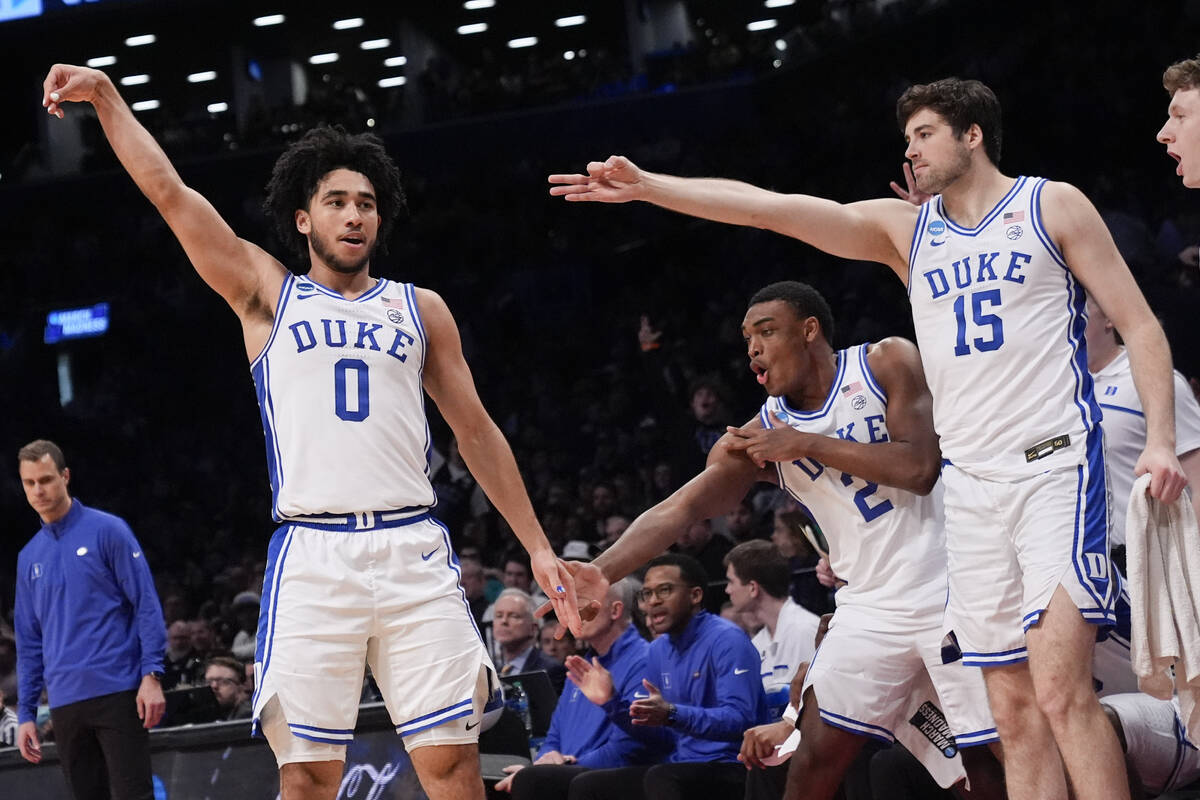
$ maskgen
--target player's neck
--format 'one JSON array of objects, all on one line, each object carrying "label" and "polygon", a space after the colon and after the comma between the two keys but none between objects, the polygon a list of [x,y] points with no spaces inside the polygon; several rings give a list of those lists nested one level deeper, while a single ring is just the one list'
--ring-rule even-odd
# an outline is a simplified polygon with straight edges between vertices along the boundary
[{"label": "player's neck", "polygon": [[347,299],[353,300],[375,286],[378,281],[369,274],[369,262],[357,271],[348,273],[333,269],[327,266],[319,260],[314,258],[311,262],[311,266],[308,275],[315,282],[342,295]]},{"label": "player's neck", "polygon": [[953,222],[962,227],[975,228],[1011,189],[1016,179],[1005,175],[989,162],[974,165],[941,192],[943,207]]},{"label": "player's neck", "polygon": [[1094,348],[1089,345],[1088,352],[1088,369],[1090,373],[1095,373],[1110,365],[1125,349],[1110,338],[1106,338],[1100,345]]},{"label": "player's neck", "polygon": [[766,627],[771,637],[774,638],[781,610],[787,598],[776,598],[764,593],[761,598],[756,614],[758,621]]},{"label": "player's neck", "polygon": [[814,344],[809,351],[812,358],[812,365],[808,373],[811,378],[798,391],[785,393],[788,404],[793,408],[804,411],[816,410],[823,408],[831,390],[838,370],[838,353],[834,352],[831,347],[823,341],[819,344]]},{"label": "player's neck", "polygon": [[593,637],[589,643],[598,656],[604,656],[608,654],[617,639],[623,634],[629,623],[619,622],[610,626],[606,631]]}]

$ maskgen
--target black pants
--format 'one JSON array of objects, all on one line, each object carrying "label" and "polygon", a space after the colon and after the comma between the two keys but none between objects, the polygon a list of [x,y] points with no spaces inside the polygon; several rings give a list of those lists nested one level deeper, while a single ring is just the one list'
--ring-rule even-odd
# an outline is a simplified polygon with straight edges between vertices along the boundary
[{"label": "black pants", "polygon": [[589,771],[589,768],[576,765],[556,765],[545,764],[529,766],[519,771],[514,778],[511,794],[513,800],[575,800],[576,794],[571,792],[573,781],[577,776]]},{"label": "black pants", "polygon": [[587,771],[571,780],[571,800],[743,800],[746,768],[739,762],[712,762],[708,763],[670,763],[647,766]]},{"label": "black pants", "polygon": [[55,743],[68,786],[76,800],[153,800],[153,792],[148,733],[136,713],[136,691],[130,690],[89,699],[51,709]]}]

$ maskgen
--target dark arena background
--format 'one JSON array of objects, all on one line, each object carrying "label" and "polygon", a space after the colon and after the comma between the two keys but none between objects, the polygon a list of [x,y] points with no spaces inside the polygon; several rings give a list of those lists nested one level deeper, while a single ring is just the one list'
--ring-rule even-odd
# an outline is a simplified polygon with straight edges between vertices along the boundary
[{"label": "dark arena background", "polygon": [[[607,0],[317,4],[252,0],[0,0],[0,110],[0,458],[0,629],[11,630],[16,554],[39,526],[17,479],[16,451],[33,438],[52,438],[66,451],[75,497],[126,518],[144,546],[169,621],[206,619],[227,646],[237,629],[231,601],[240,591],[259,591],[272,524],[262,428],[236,318],[193,271],[171,233],[117,163],[89,109],[68,105],[65,120],[49,118],[40,107],[41,82],[53,62],[98,64],[111,76],[188,183],[210,199],[236,232],[289,262],[261,213],[264,186],[281,149],[318,123],[378,133],[401,169],[410,209],[372,273],[435,289],[453,310],[482,399],[511,443],[542,524],[554,544],[596,538],[596,522],[615,512],[632,517],[687,480],[702,463],[689,399],[698,380],[718,388],[718,424],[741,423],[756,414],[763,397],[747,367],[739,327],[750,294],[769,282],[789,278],[812,282],[832,303],[838,347],[913,332],[904,288],[880,265],[842,262],[778,234],[701,222],[648,206],[572,205],[547,195],[547,174],[582,171],[587,161],[624,153],[645,169],[691,176],[718,175],[844,201],[890,196],[889,180],[902,181],[904,142],[895,122],[894,101],[908,85],[950,75],[982,79],[1005,107],[1002,171],[1071,181],[1097,205],[1170,339],[1177,370],[1198,377],[1200,197],[1185,191],[1155,134],[1167,116],[1161,73],[1170,62],[1194,55],[1200,41],[1200,2],[1032,2],[1025,0]],[[156,772],[163,797],[275,797],[278,782],[267,746],[248,742],[248,724],[154,733]],[[346,798],[420,795],[397,737],[368,732],[351,754],[362,777],[342,787]],[[446,485],[441,505],[459,548],[476,547],[490,569],[516,541],[493,510],[472,508],[461,487]],[[0,797],[59,797],[58,766],[30,768],[11,750],[0,750],[0,788]],[[449,454],[448,431],[429,404],[437,467]],[[758,536],[770,535],[772,498],[753,503]],[[103,305],[106,325],[51,313]],[[638,346],[643,315],[660,335],[657,350]]]}]

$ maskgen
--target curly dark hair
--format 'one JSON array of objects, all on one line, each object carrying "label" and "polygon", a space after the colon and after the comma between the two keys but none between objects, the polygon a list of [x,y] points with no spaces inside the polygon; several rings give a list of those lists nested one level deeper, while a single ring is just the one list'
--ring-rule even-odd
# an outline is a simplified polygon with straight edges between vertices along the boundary
[{"label": "curly dark hair", "polygon": [[384,254],[396,221],[407,206],[398,168],[386,151],[381,138],[369,133],[350,135],[341,125],[317,127],[309,131],[282,154],[274,165],[263,208],[281,242],[304,262],[308,260],[308,238],[295,228],[295,210],[307,209],[321,179],[332,170],[343,168],[357,172],[367,177],[374,187],[380,222],[378,238],[378,253]]}]

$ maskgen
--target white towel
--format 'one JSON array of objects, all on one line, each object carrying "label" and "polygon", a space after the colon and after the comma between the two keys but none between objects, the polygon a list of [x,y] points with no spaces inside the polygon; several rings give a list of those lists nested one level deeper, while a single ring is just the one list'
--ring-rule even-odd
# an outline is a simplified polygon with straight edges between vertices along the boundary
[{"label": "white towel", "polygon": [[1131,661],[1141,690],[1160,699],[1170,699],[1174,690],[1178,695],[1184,723],[1191,741],[1200,741],[1200,575],[1200,535],[1196,517],[1186,492],[1173,504],[1166,505],[1148,496],[1150,474],[1145,474],[1135,482],[1129,502],[1126,527],[1128,586],[1132,615]]}]

